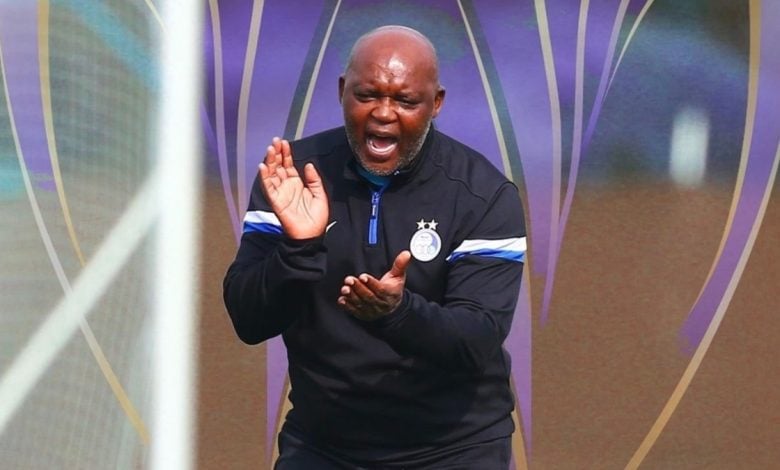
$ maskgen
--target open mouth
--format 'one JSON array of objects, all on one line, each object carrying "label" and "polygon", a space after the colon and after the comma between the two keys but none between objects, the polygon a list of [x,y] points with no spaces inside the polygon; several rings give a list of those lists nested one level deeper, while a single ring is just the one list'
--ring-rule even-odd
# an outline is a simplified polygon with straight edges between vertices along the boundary
[{"label": "open mouth", "polygon": [[398,144],[397,138],[390,136],[382,136],[369,134],[367,137],[367,146],[371,153],[381,157],[388,156],[397,148]]}]

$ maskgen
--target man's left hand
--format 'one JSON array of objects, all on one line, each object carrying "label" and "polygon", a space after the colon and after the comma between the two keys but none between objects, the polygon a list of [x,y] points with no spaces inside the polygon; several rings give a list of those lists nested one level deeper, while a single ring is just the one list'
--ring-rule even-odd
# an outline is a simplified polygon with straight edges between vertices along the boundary
[{"label": "man's left hand", "polygon": [[405,249],[396,258],[390,270],[379,279],[365,273],[356,276],[347,276],[340,291],[340,296],[337,301],[338,305],[359,319],[369,321],[378,319],[391,313],[398,307],[402,300],[406,277],[406,271],[411,259],[411,253]]}]

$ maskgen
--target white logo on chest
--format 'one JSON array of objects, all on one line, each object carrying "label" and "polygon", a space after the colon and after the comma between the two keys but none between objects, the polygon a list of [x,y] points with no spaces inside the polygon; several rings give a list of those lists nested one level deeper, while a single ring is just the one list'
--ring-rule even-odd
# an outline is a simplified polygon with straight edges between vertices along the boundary
[{"label": "white logo on chest", "polygon": [[435,230],[438,224],[434,219],[426,223],[422,218],[417,224],[417,230],[411,238],[409,247],[412,255],[415,259],[424,262],[431,261],[440,253],[442,244],[440,236]]}]

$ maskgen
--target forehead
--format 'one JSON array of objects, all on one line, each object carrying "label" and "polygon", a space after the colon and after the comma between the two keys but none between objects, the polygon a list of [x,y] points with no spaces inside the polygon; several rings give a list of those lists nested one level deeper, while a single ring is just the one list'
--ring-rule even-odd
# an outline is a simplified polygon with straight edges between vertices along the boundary
[{"label": "forehead", "polygon": [[383,82],[406,82],[410,86],[421,86],[432,85],[436,83],[435,58],[429,46],[416,38],[411,38],[407,35],[386,35],[366,38],[356,46],[346,75],[347,80],[356,80],[360,82],[378,81]]}]

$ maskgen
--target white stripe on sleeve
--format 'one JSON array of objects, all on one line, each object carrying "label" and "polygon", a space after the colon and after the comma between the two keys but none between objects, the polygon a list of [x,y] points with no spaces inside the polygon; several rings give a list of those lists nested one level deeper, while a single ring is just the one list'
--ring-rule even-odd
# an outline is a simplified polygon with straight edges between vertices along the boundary
[{"label": "white stripe on sleeve", "polygon": [[448,256],[447,261],[451,262],[467,255],[472,255],[503,258],[511,261],[524,262],[527,246],[525,237],[510,238],[493,240],[476,239],[470,240],[465,240]]}]

